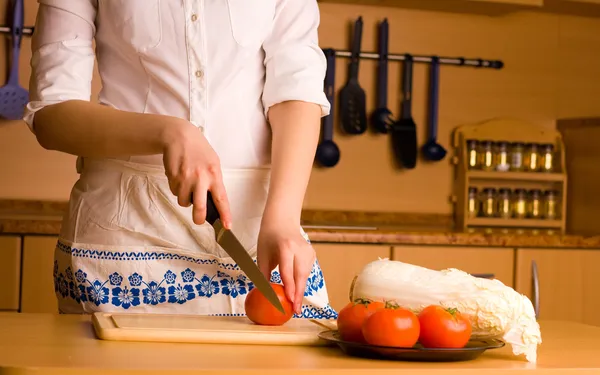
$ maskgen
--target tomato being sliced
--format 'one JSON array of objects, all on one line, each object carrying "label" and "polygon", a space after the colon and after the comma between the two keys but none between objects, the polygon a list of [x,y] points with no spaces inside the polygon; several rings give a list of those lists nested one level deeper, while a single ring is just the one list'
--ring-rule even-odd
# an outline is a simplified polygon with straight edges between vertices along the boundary
[{"label": "tomato being sliced", "polygon": [[346,305],[339,313],[337,320],[338,331],[342,339],[343,340],[353,342],[366,343],[362,333],[362,327],[364,320],[376,311],[384,307],[383,302],[376,302],[365,299],[358,299]]},{"label": "tomato being sliced", "polygon": [[468,342],[472,332],[472,328],[469,320],[456,309],[446,309],[440,306],[432,305],[423,309],[419,315],[419,320],[421,328],[419,340],[420,344],[427,348],[463,348]]},{"label": "tomato being sliced", "polygon": [[365,339],[368,344],[381,346],[409,348],[414,346],[419,338],[420,326],[417,316],[411,311],[394,305],[386,304],[386,308],[379,310],[366,319],[363,325],[362,330]]},{"label": "tomato being sliced", "polygon": [[245,309],[247,317],[253,322],[260,325],[282,325],[291,319],[293,315],[293,305],[286,297],[283,285],[271,283],[272,288],[276,293],[284,309],[285,314],[280,312],[257,288],[253,288],[248,294],[245,301]]}]

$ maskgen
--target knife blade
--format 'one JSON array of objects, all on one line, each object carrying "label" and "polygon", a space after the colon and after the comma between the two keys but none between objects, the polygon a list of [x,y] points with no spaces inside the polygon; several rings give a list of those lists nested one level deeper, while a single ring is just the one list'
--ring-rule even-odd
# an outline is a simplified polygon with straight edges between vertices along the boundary
[{"label": "knife blade", "polygon": [[217,243],[226,251],[251,281],[267,299],[272,304],[282,313],[286,313],[276,293],[273,289],[270,283],[254,262],[254,261],[232,231],[225,229],[220,219],[220,215],[214,203],[211,193],[208,191],[206,208],[207,212],[206,221],[212,225],[214,229]]}]

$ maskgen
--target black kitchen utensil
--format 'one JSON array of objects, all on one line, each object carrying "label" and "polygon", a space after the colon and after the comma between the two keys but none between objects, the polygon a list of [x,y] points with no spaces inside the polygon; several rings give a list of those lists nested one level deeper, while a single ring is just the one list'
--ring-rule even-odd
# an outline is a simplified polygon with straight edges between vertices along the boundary
[{"label": "black kitchen utensil", "polygon": [[316,159],[323,167],[333,167],[339,162],[340,156],[340,151],[337,145],[333,142],[334,122],[334,109],[335,87],[335,65],[336,61],[335,50],[331,49],[325,49],[324,53],[327,59],[327,67],[325,79],[325,92],[330,104],[330,114],[322,119],[322,139],[316,150]]},{"label": "black kitchen utensil", "polygon": [[447,152],[445,148],[437,142],[438,109],[439,97],[439,73],[440,69],[438,56],[434,56],[431,63],[430,82],[429,122],[429,139],[422,148],[422,151],[425,158],[431,161],[440,161],[446,156]]},{"label": "black kitchen utensil", "polygon": [[24,20],[24,4],[23,0],[14,0],[14,6],[11,33],[12,31],[12,61],[8,81],[4,86],[0,88],[0,116],[9,120],[20,120],[23,116],[25,107],[29,99],[29,94],[27,90],[20,86],[19,81],[19,60],[21,43]]},{"label": "black kitchen utensil", "polygon": [[353,41],[351,49],[351,57],[349,67],[349,74],[347,83],[341,90],[339,96],[340,102],[341,122],[342,128],[346,133],[355,135],[364,133],[367,128],[365,91],[360,87],[358,79],[359,63],[363,24],[362,17],[359,17],[355,23],[353,31]]},{"label": "black kitchen utensil", "polygon": [[403,66],[402,110],[401,118],[393,123],[390,127],[393,147],[401,165],[408,169],[412,169],[416,167],[417,153],[417,143],[416,126],[412,116],[412,87],[413,65],[413,56],[406,54]]},{"label": "black kitchen utensil", "polygon": [[384,19],[379,25],[379,51],[377,91],[378,92],[377,101],[377,107],[372,116],[372,122],[376,131],[380,133],[387,133],[389,128],[393,122],[391,111],[387,108],[388,70],[388,51],[389,27],[387,19]]}]

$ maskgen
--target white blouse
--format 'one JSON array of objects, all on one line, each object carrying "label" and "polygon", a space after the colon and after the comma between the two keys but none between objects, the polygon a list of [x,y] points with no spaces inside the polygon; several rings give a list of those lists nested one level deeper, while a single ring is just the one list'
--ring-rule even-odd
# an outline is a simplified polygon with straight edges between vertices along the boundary
[{"label": "white blouse", "polygon": [[69,100],[90,100],[94,61],[96,57],[103,86],[99,96],[100,103],[126,111],[170,115],[186,119],[201,129],[219,156],[224,168],[247,168],[268,166],[270,162],[270,130],[265,116],[271,106],[289,99],[320,104],[323,116],[329,115],[330,107],[323,90],[323,83],[326,67],[324,55],[318,44],[319,9],[316,0],[38,0],[40,4],[36,23],[31,64],[30,101],[23,119],[32,127],[34,113],[47,105]]}]

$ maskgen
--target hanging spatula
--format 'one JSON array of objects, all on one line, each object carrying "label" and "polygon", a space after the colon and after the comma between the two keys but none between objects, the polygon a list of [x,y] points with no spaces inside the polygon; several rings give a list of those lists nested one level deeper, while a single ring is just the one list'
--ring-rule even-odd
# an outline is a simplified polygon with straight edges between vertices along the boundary
[{"label": "hanging spatula", "polygon": [[19,62],[20,50],[24,21],[24,9],[23,0],[15,0],[14,5],[12,25],[12,60],[11,67],[7,84],[0,88],[0,116],[9,120],[20,120],[23,116],[25,107],[29,99],[29,92],[19,85]]},{"label": "hanging spatula", "polygon": [[393,123],[391,127],[391,132],[393,147],[401,165],[408,169],[412,169],[416,167],[417,153],[417,143],[416,126],[412,116],[412,90],[413,68],[413,57],[406,54],[403,66],[402,109],[401,118]]},{"label": "hanging spatula", "polygon": [[358,79],[359,64],[363,24],[362,17],[358,17],[353,30],[353,41],[351,49],[351,60],[349,66],[349,75],[347,83],[341,90],[339,95],[341,116],[341,122],[342,128],[346,133],[355,135],[364,133],[367,129],[366,106],[365,92],[360,86]]}]

